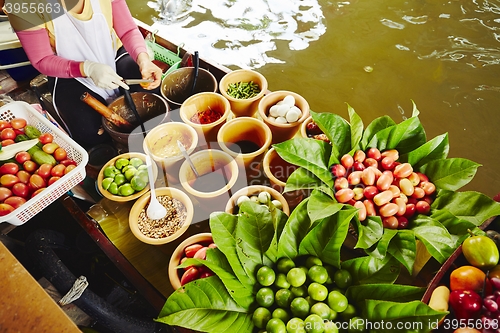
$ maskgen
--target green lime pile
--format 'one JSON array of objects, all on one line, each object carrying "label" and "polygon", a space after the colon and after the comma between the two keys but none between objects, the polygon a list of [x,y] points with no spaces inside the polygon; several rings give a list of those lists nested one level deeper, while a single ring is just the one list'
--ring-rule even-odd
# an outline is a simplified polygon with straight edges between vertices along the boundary
[{"label": "green lime pile", "polygon": [[259,268],[256,274],[258,288],[255,299],[258,306],[252,316],[253,323],[261,332],[276,333],[338,333],[344,324],[337,326],[337,323],[346,323],[347,332],[351,333],[358,332],[363,332],[363,328],[350,323],[358,323],[360,318],[356,316],[356,309],[348,300],[345,295],[345,289],[351,285],[351,276],[348,271],[324,264],[319,258],[311,256],[294,261],[288,258],[280,258],[275,267],[263,266]]},{"label": "green lime pile", "polygon": [[147,167],[141,159],[136,157],[129,158],[131,159],[123,158],[117,159],[113,165],[106,166],[103,171],[103,179],[101,184],[103,189],[114,195],[123,196],[129,196],[144,189],[148,184],[148,176]]}]

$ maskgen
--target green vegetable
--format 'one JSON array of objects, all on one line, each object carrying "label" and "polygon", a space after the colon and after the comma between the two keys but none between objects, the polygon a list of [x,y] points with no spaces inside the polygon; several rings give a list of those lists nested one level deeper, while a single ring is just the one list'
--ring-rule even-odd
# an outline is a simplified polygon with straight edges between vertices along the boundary
[{"label": "green vegetable", "polygon": [[39,165],[46,164],[50,164],[53,166],[57,164],[57,162],[53,156],[44,152],[44,151],[39,149],[30,154],[33,161],[37,163]]},{"label": "green vegetable", "polygon": [[469,230],[471,236],[464,241],[462,245],[463,254],[468,262],[473,266],[478,268],[487,270],[492,268],[498,264],[499,260],[499,251],[496,244],[493,240],[486,236],[480,235],[476,236]]},{"label": "green vegetable", "polygon": [[16,143],[19,142],[26,141],[30,139],[27,135],[23,134],[19,134],[19,136],[18,134],[14,140]]},{"label": "green vegetable", "polygon": [[227,94],[232,97],[239,99],[248,99],[257,96],[261,91],[260,87],[252,81],[248,82],[241,82],[233,83],[228,85]]},{"label": "green vegetable", "polygon": [[25,132],[26,136],[28,136],[29,139],[34,139],[40,137],[41,133],[38,129],[31,125],[27,125],[25,128]]}]

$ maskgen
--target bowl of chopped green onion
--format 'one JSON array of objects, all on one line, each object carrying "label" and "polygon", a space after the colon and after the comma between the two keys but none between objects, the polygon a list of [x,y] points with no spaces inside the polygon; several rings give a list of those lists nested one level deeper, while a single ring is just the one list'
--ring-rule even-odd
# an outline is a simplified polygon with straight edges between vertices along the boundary
[{"label": "bowl of chopped green onion", "polygon": [[239,117],[246,116],[253,117],[257,111],[259,102],[267,91],[268,84],[266,78],[261,74],[252,70],[240,69],[228,73],[219,81],[219,89],[221,94],[229,100],[231,106],[231,110],[235,117]]}]

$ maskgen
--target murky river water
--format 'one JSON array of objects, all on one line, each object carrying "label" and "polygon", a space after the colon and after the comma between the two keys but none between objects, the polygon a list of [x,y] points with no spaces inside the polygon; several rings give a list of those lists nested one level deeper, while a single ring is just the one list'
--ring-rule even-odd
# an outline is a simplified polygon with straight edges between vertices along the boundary
[{"label": "murky river water", "polygon": [[353,107],[367,125],[374,118],[387,114],[398,122],[411,114],[413,100],[420,111],[420,117],[429,139],[445,132],[449,133],[450,157],[464,157],[482,164],[475,178],[464,190],[476,190],[492,196],[500,192],[500,136],[497,131],[500,124],[500,1],[458,0],[359,1],[291,0],[228,0],[224,1],[172,0],[161,16],[162,5],[157,2],[128,0],[133,15],[159,29],[162,35],[177,43],[184,43],[189,50],[199,50],[201,56],[234,69],[239,67],[256,69],[267,78],[270,90],[291,90],[304,96],[315,112],[335,112],[347,118],[347,103]]}]

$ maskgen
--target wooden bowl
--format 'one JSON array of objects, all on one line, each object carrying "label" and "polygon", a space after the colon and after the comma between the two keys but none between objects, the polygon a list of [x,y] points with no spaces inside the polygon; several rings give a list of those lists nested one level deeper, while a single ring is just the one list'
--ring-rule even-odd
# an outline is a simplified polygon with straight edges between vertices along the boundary
[{"label": "wooden bowl", "polygon": [[225,212],[230,214],[234,214],[234,210],[237,201],[240,196],[250,196],[255,195],[261,192],[268,192],[271,196],[272,200],[276,199],[280,201],[283,207],[281,210],[287,215],[291,214],[290,213],[290,209],[288,203],[282,194],[276,190],[270,187],[261,185],[253,185],[242,188],[233,194],[230,199],[227,203],[225,210]]},{"label": "wooden bowl", "polygon": [[[145,194],[145,193],[149,191],[149,184],[142,190],[133,194],[129,196],[124,196],[114,195],[106,190],[102,186],[102,182],[104,178],[103,172],[106,167],[110,165],[114,165],[115,161],[121,158],[125,158],[129,159],[133,157],[137,157],[141,159],[146,164],[146,155],[142,153],[125,153],[120,155],[116,156],[110,160],[103,166],[99,172],[97,179],[97,186],[100,192],[104,197],[113,201],[124,202],[134,200]],[[154,163],[152,164],[153,172],[153,178],[156,179],[158,175],[157,165]]]}]

